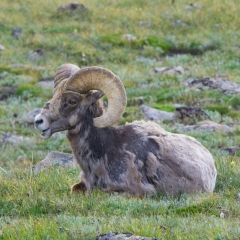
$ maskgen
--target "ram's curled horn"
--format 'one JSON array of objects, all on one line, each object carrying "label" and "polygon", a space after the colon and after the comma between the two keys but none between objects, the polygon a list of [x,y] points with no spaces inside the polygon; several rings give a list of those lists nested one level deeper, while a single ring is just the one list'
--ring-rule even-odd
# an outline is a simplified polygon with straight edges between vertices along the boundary
[{"label": "ram's curled horn", "polygon": [[75,65],[71,64],[64,64],[60,66],[57,71],[54,79],[54,92],[55,92],[61,82],[62,82],[70,77],[80,69],[80,68]]},{"label": "ram's curled horn", "polygon": [[125,89],[122,82],[119,77],[109,70],[104,68],[96,67],[88,67],[79,70],[75,74],[70,77],[65,86],[65,89],[71,91],[76,91],[80,93],[86,93],[92,90],[99,90],[103,92],[106,96],[108,100],[108,107],[105,113],[101,116],[94,119],[94,126],[100,128],[104,128],[112,125],[117,122],[123,113],[125,109],[127,100],[126,95]]}]

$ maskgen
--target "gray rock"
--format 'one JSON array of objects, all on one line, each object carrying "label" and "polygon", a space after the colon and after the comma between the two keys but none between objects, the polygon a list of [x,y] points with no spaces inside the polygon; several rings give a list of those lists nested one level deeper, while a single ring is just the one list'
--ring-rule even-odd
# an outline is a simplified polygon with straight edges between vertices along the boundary
[{"label": "gray rock", "polygon": [[237,200],[240,201],[240,193],[238,193],[237,196]]},{"label": "gray rock", "polygon": [[226,218],[230,216],[230,212],[226,209],[225,208],[221,208],[220,211],[220,218]]},{"label": "gray rock", "polygon": [[45,70],[46,68],[42,66],[29,66],[22,64],[20,64],[16,63],[18,64],[13,64],[12,63],[11,68],[17,68],[30,69],[38,71]]},{"label": "gray rock", "polygon": [[30,138],[16,135],[11,134],[3,133],[1,138],[0,139],[0,145],[4,143],[10,143],[16,145],[20,144],[27,141],[29,142],[30,140]]},{"label": "gray rock", "polygon": [[226,147],[220,148],[221,151],[225,151],[226,152],[230,155],[235,155],[239,150],[240,152],[240,146],[234,146],[232,147]]},{"label": "gray rock", "polygon": [[102,234],[97,236],[96,239],[97,240],[157,240],[157,238],[152,238],[137,236],[131,233],[126,233],[114,232],[110,232],[112,233]]},{"label": "gray rock", "polygon": [[181,123],[190,125],[195,124],[200,121],[202,121],[210,118],[209,117],[206,113],[205,113],[203,109],[191,106],[188,106],[184,107],[178,107],[175,109],[174,116],[174,120]]},{"label": "gray rock", "polygon": [[39,60],[44,54],[43,50],[41,49],[37,49],[35,50],[31,50],[28,54],[27,59],[32,61]]},{"label": "gray rock", "polygon": [[140,26],[150,27],[151,26],[151,22],[149,21],[139,21],[138,24]]},{"label": "gray rock", "polygon": [[12,37],[19,39],[20,38],[22,34],[22,30],[19,28],[14,28],[12,31]]},{"label": "gray rock", "polygon": [[190,79],[185,82],[184,85],[190,87],[194,87],[201,90],[215,89],[219,89],[221,91],[226,94],[240,94],[240,84],[238,84],[227,79],[228,78],[224,75],[216,75],[216,77],[215,78],[205,77],[201,79]]},{"label": "gray rock", "polygon": [[61,5],[58,9],[58,11],[67,12],[71,12],[79,10],[88,10],[88,8],[83,5],[84,4],[71,2],[66,4]]},{"label": "gray rock", "polygon": [[50,152],[45,158],[32,167],[32,170],[35,174],[40,172],[41,171],[53,166],[57,167],[70,168],[74,168],[78,167],[77,163],[73,155],[54,151],[55,152]]},{"label": "gray rock", "polygon": [[37,115],[40,113],[41,109],[42,108],[36,108],[28,112],[23,116],[21,120],[22,124],[32,124],[34,123],[34,119],[36,116]]},{"label": "gray rock", "polygon": [[53,90],[54,86],[54,78],[46,78],[44,79],[43,79],[37,83],[37,86],[44,88],[52,88]]},{"label": "gray rock", "polygon": [[173,21],[172,24],[173,25],[177,27],[183,27],[184,28],[188,26],[187,23],[186,23],[183,21],[179,19],[177,19]]},{"label": "gray rock", "polygon": [[27,159],[27,157],[24,153],[24,155],[19,155],[17,158],[18,161],[23,161]]},{"label": "gray rock", "polygon": [[141,105],[140,108],[143,112],[145,116],[148,120],[154,120],[158,121],[169,120],[173,120],[173,118],[174,114],[172,113],[158,110],[145,105]]},{"label": "gray rock", "polygon": [[205,121],[198,122],[198,124],[196,125],[191,125],[181,126],[176,129],[181,132],[192,131],[199,131],[209,133],[217,131],[220,132],[232,132],[233,130],[232,128],[226,125],[219,124],[209,120],[205,120]]},{"label": "gray rock", "polygon": [[200,9],[204,8],[199,4],[195,3],[191,3],[184,8],[187,10]]},{"label": "gray rock", "polygon": [[155,68],[151,70],[150,71],[151,74],[165,74],[171,76],[179,74],[183,74],[187,69],[182,67],[183,66],[178,66],[171,68],[167,67]]},{"label": "gray rock", "polygon": [[122,39],[125,39],[129,41],[133,41],[137,39],[137,37],[131,34],[124,34],[123,36],[122,34]]}]

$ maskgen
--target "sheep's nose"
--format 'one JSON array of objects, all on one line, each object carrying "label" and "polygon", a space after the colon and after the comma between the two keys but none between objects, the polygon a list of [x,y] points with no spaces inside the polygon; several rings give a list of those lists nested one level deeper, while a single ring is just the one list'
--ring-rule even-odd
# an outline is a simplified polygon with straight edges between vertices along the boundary
[{"label": "sheep's nose", "polygon": [[44,120],[40,119],[35,121],[35,125],[37,125],[43,123],[43,121]]}]

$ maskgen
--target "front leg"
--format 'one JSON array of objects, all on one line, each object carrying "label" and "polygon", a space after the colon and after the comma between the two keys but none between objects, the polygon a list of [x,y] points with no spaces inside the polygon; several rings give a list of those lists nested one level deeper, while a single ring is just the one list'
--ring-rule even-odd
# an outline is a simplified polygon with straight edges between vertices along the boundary
[{"label": "front leg", "polygon": [[75,194],[84,193],[87,191],[87,188],[84,182],[82,181],[78,183],[73,185],[71,188],[71,194]]}]

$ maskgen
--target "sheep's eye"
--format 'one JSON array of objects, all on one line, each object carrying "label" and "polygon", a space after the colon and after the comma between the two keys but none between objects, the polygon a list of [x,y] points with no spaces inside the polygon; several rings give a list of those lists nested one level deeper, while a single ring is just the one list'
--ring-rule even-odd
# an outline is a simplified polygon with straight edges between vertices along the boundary
[{"label": "sheep's eye", "polygon": [[74,105],[78,102],[74,100],[69,99],[71,100],[68,100],[68,102],[70,105]]}]

